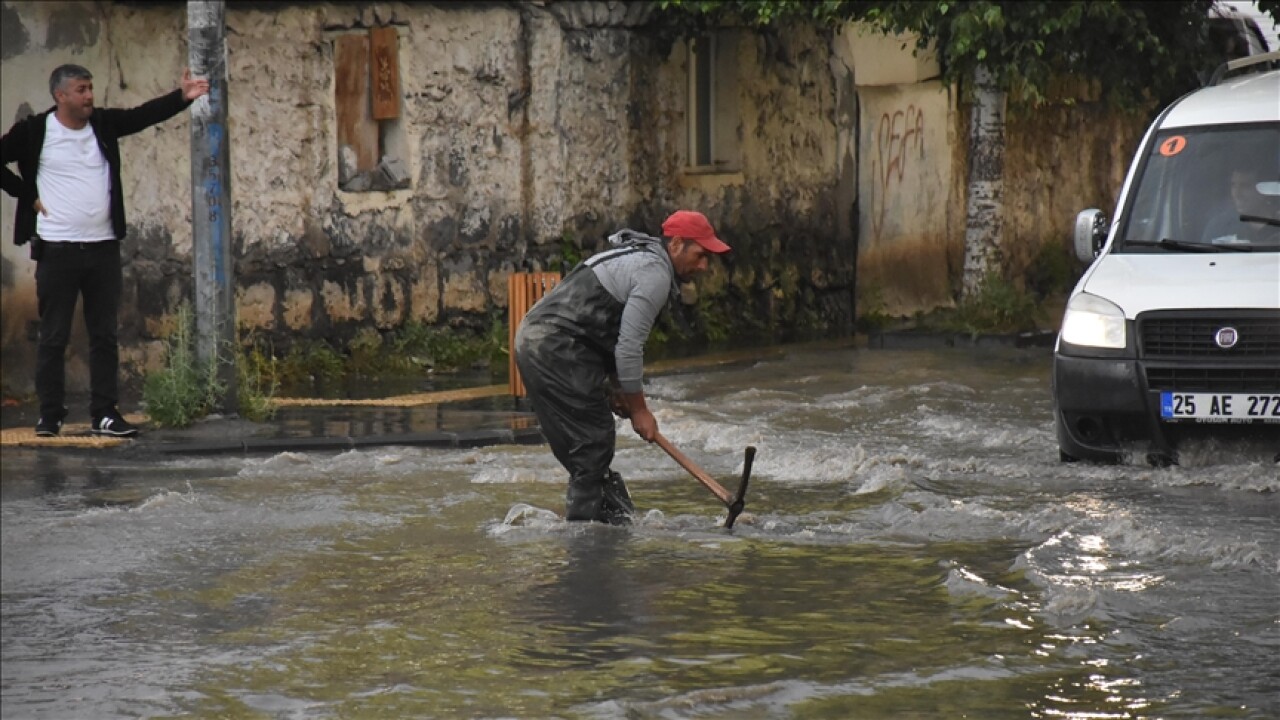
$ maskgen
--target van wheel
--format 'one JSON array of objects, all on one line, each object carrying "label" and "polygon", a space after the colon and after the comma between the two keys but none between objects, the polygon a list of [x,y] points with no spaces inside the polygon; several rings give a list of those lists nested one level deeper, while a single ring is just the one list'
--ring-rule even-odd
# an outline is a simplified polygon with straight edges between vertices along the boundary
[{"label": "van wheel", "polygon": [[1067,453],[1060,448],[1058,451],[1059,461],[1063,463],[1073,463],[1078,462],[1079,459]]}]

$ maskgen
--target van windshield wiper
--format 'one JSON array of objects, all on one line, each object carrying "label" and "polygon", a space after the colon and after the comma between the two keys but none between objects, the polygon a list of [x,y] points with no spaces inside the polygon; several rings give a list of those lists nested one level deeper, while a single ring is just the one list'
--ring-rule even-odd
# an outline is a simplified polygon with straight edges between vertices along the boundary
[{"label": "van windshield wiper", "polygon": [[1219,252],[1251,252],[1253,248],[1248,244],[1235,243],[1217,244],[1190,242],[1166,238],[1158,241],[1134,240],[1125,240],[1125,247],[1154,247],[1163,249],[1210,253]]},{"label": "van windshield wiper", "polygon": [[1255,222],[1269,225],[1280,226],[1280,218],[1274,218],[1254,215],[1242,214],[1239,219],[1243,222]]}]

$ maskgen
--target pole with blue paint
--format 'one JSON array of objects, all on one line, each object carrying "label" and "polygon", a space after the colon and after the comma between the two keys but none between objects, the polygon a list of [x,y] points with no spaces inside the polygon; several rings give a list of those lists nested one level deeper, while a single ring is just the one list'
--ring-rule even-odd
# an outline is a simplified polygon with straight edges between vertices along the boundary
[{"label": "pole with blue paint", "polygon": [[227,116],[228,108],[225,18],[225,2],[221,0],[188,0],[189,65],[192,76],[209,80],[209,92],[195,101],[191,108],[192,223],[195,284],[195,327],[197,356],[202,363],[217,362],[217,377],[225,389],[223,411],[230,413],[238,412],[235,355],[238,350],[235,337],[234,271],[231,248],[230,154]]}]

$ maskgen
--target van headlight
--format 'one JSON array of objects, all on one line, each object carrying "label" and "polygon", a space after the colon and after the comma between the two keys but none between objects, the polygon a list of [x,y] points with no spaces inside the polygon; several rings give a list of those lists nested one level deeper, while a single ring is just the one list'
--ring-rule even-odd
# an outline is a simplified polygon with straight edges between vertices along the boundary
[{"label": "van headlight", "polygon": [[1078,346],[1121,349],[1126,348],[1126,322],[1122,309],[1114,303],[1097,296],[1085,293],[1080,293],[1073,297],[1068,303],[1062,325],[1061,336],[1062,341]]}]

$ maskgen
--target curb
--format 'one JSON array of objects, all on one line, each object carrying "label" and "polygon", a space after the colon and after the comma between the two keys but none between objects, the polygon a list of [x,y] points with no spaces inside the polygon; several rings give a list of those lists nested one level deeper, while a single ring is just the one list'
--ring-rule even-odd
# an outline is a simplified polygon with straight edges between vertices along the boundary
[{"label": "curb", "polygon": [[1003,334],[984,334],[972,335],[966,333],[903,330],[873,333],[868,335],[867,349],[904,350],[935,349],[944,348],[1045,348],[1052,349],[1057,336],[1057,331],[1043,331]]},{"label": "curb", "polygon": [[253,438],[225,441],[176,442],[134,447],[129,449],[140,454],[191,455],[244,454],[319,451],[341,451],[390,446],[425,447],[443,449],[462,449],[488,447],[498,445],[535,445],[547,442],[538,427],[515,429],[488,429],[451,432],[418,433],[365,436],[288,437],[276,438]]}]

